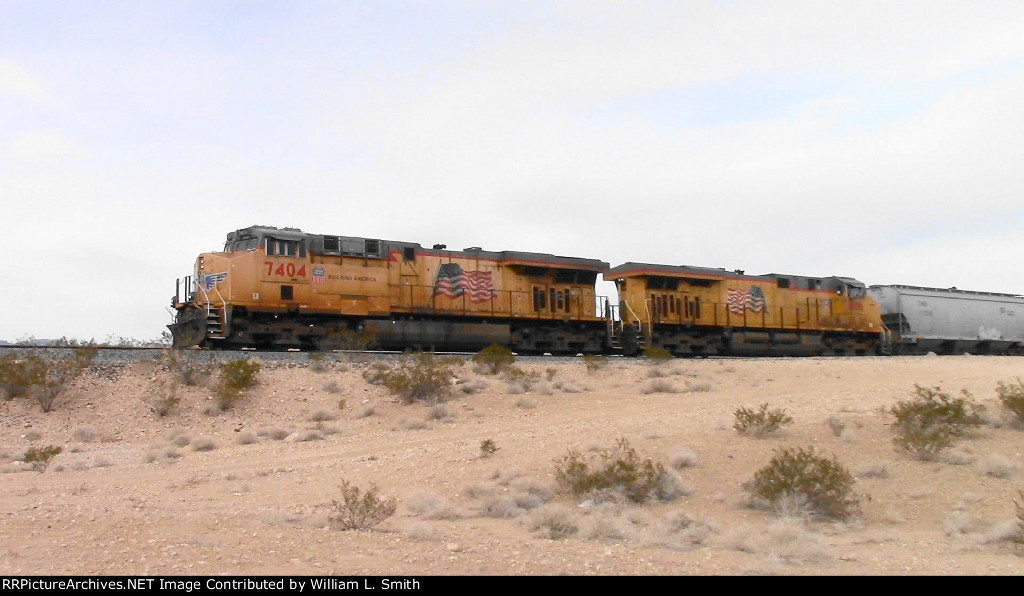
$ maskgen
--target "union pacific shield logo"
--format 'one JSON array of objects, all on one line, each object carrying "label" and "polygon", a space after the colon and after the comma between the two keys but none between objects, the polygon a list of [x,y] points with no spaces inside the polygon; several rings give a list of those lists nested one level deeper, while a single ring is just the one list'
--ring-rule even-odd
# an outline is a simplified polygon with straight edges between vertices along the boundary
[{"label": "union pacific shield logo", "polygon": [[202,277],[202,283],[205,289],[210,290],[216,285],[226,279],[228,272],[222,272],[224,273],[219,273],[207,275]]},{"label": "union pacific shield logo", "polygon": [[464,271],[458,263],[448,263],[440,266],[434,285],[433,296],[443,295],[454,298],[463,295],[468,296],[472,302],[483,302],[491,299],[498,294],[493,285],[491,272],[481,271]]}]

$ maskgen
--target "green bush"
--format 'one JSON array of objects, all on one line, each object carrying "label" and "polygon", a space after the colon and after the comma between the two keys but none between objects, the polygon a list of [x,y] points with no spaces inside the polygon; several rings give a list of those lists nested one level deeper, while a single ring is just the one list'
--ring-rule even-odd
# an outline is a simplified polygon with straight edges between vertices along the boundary
[{"label": "green bush", "polygon": [[913,399],[901,401],[888,410],[895,417],[894,430],[895,434],[894,441],[896,447],[926,461],[936,460],[941,451],[953,445],[968,427],[981,425],[983,406],[975,403],[967,390],[962,390],[962,397],[952,397],[938,387],[927,388],[915,384],[915,395]]},{"label": "green bush", "polygon": [[475,365],[475,369],[482,374],[497,374],[511,366],[515,362],[515,358],[511,350],[495,343],[479,352],[473,356],[473,361]]},{"label": "green bush", "polygon": [[376,485],[364,492],[346,480],[342,480],[339,487],[341,492],[341,500],[333,500],[330,506],[328,521],[331,527],[338,530],[367,529],[377,525],[394,514],[397,508],[397,501],[394,497],[385,499],[378,496]]},{"label": "green bush", "polygon": [[[3,388],[5,399],[26,396],[31,396],[35,398],[44,412],[51,412],[56,400],[91,364],[98,352],[98,348],[93,343],[84,343],[62,339],[59,343],[59,347],[45,349],[41,354],[28,354],[22,360],[10,355],[0,358],[0,384]],[[72,350],[70,356],[61,353],[68,349]]]},{"label": "green bush", "polygon": [[383,385],[394,394],[399,396],[405,404],[417,401],[437,401],[446,394],[454,381],[453,367],[461,361],[456,358],[439,358],[428,351],[418,353],[405,353],[399,362],[391,365],[378,363],[363,374],[369,383]]},{"label": "green bush", "polygon": [[0,357],[0,386],[3,390],[5,399],[11,399],[28,395],[33,387],[42,383],[46,373],[46,361],[41,357],[35,354],[28,354],[21,360],[15,354],[11,354]]},{"label": "green bush", "polygon": [[778,408],[770,409],[768,403],[763,403],[758,410],[741,407],[734,412],[735,421],[733,427],[738,433],[749,436],[764,437],[776,432],[784,426],[793,422],[792,417],[788,416],[784,410]]},{"label": "green bush", "polygon": [[663,465],[648,459],[642,459],[625,438],[620,438],[614,448],[598,452],[595,461],[572,449],[561,459],[556,461],[555,470],[556,481],[576,496],[597,492],[623,496],[630,501],[638,503],[649,501],[657,497],[668,473]]},{"label": "green bush", "polygon": [[486,439],[481,442],[480,449],[481,457],[488,457],[494,454],[500,449],[495,442],[491,439]]},{"label": "green bush", "polygon": [[673,359],[672,353],[669,350],[656,346],[645,348],[644,353],[644,358],[656,365],[665,363]]},{"label": "green bush", "polygon": [[43,472],[49,466],[50,460],[61,452],[62,448],[58,446],[51,445],[44,447],[32,447],[27,450],[24,457],[24,462],[31,465],[35,471]]},{"label": "green bush", "polygon": [[833,519],[847,519],[859,512],[859,501],[853,493],[854,476],[833,457],[827,458],[817,455],[813,448],[777,449],[774,456],[766,466],[756,472],[753,478],[744,484],[744,488],[756,499],[762,500],[777,508],[787,500],[796,497],[804,502],[812,514]]},{"label": "green bush", "polygon": [[250,388],[256,384],[260,366],[259,362],[243,359],[239,359],[220,364],[220,373],[218,381],[214,389],[214,394],[217,399],[217,405],[222,410],[227,410]]},{"label": "green bush", "polygon": [[1007,383],[999,382],[997,386],[997,396],[1001,404],[1007,409],[1012,412],[1019,422],[1024,422],[1024,384],[1019,377],[1015,383]]}]

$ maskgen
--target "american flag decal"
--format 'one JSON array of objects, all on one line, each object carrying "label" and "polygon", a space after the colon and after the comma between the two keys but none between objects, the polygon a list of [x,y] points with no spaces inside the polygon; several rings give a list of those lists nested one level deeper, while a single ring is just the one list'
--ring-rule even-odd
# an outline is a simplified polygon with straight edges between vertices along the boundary
[{"label": "american flag decal", "polygon": [[205,289],[209,290],[222,281],[227,278],[228,272],[223,272],[219,273],[207,275],[202,278],[202,283]]},{"label": "american flag decal", "polygon": [[314,267],[312,271],[312,283],[318,285],[324,285],[326,282],[325,272],[324,268],[320,267]]},{"label": "american flag decal", "polygon": [[728,290],[728,310],[737,314],[741,314],[746,310],[768,313],[769,309],[762,288],[755,286],[751,286],[746,292],[732,289]]},{"label": "american flag decal", "polygon": [[493,285],[491,272],[479,271],[464,271],[458,263],[448,263],[440,266],[435,282],[433,292],[434,296],[442,295],[454,298],[466,294],[472,302],[484,302],[492,299],[497,293]]}]

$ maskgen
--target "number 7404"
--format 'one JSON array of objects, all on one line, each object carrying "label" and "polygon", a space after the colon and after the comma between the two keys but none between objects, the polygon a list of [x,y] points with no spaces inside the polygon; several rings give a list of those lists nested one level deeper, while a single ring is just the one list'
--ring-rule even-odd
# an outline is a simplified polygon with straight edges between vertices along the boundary
[{"label": "number 7404", "polygon": [[298,269],[294,263],[278,263],[275,270],[275,262],[265,261],[266,271],[267,276],[273,275],[285,277],[306,277],[306,265],[304,264],[300,267]]}]

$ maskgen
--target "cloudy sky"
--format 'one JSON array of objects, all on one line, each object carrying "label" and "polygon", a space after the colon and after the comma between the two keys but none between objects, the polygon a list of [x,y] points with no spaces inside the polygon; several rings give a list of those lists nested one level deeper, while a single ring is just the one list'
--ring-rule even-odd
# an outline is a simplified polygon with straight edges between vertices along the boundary
[{"label": "cloudy sky", "polygon": [[0,191],[7,253],[0,266],[0,337],[156,338],[171,319],[168,309],[176,278],[189,274],[198,252],[220,249],[227,231],[255,224],[298,227],[311,232],[599,258],[615,265],[630,261],[745,269],[750,274],[847,275],[871,284],[897,283],[1024,294],[1024,40],[1024,2],[1012,1],[585,1],[123,1],[0,0]]}]

